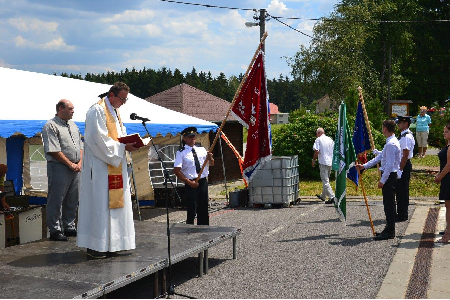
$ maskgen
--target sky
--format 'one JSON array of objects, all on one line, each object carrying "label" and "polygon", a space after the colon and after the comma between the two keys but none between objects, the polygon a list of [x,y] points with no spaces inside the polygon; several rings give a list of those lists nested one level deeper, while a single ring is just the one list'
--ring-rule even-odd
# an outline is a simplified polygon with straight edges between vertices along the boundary
[{"label": "sky", "polygon": [[[254,11],[223,9],[173,3],[156,0],[130,0],[126,1],[110,0],[0,0],[0,67],[52,74],[70,73],[77,74],[115,72],[134,68],[138,70],[145,68],[159,69],[163,67],[173,70],[177,68],[184,74],[191,71],[194,66],[197,72],[211,72],[214,78],[222,72],[228,77],[245,72],[258,45],[260,34],[260,26],[246,27],[245,22],[253,21]],[[329,15],[339,0],[186,0],[182,2],[198,3],[221,6],[256,9],[267,9],[268,13],[273,16],[302,18],[299,20],[280,19],[294,28],[311,36],[313,27],[316,21],[309,20]],[[281,75],[290,76],[290,69],[285,58],[294,56],[301,44],[308,46],[310,38],[272,19],[265,22],[268,35],[266,42],[266,70],[268,78],[277,78]]]}]

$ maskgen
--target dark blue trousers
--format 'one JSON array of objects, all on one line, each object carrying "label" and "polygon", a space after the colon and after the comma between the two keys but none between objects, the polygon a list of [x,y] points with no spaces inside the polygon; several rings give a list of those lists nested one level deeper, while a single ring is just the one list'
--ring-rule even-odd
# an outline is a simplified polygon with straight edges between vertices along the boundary
[{"label": "dark blue trousers", "polygon": [[197,225],[209,225],[208,200],[208,183],[206,178],[199,179],[199,186],[195,189],[185,184],[185,191],[187,211],[187,224],[194,224],[194,219],[197,214]]}]

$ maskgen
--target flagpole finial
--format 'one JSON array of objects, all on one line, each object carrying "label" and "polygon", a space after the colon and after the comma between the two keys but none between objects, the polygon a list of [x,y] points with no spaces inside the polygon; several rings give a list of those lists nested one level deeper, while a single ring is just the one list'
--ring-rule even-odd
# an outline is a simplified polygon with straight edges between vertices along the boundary
[{"label": "flagpole finial", "polygon": [[359,85],[357,89],[360,93],[362,91],[362,87],[360,86]]}]

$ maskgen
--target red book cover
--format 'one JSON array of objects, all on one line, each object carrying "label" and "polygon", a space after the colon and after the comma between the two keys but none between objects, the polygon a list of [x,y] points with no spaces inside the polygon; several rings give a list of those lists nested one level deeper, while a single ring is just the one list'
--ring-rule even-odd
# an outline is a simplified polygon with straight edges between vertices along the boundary
[{"label": "red book cover", "polygon": [[125,144],[130,143],[135,143],[134,147],[139,148],[144,146],[144,143],[139,134],[140,133],[137,133],[133,134],[121,137],[118,138],[118,141]]}]

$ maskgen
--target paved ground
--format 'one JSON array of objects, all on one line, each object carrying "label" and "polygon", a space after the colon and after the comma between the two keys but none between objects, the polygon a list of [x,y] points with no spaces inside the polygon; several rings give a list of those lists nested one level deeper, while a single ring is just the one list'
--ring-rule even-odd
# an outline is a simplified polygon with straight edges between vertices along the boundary
[{"label": "paved ground", "polygon": [[[349,199],[347,224],[342,223],[338,218],[334,208],[311,197],[304,197],[298,205],[280,209],[226,208],[224,198],[212,200],[211,225],[241,227],[242,234],[238,239],[238,259],[232,260],[231,242],[222,244],[210,250],[209,273],[201,278],[197,276],[198,260],[193,257],[172,266],[172,280],[176,287],[176,292],[198,298],[405,298],[408,287],[411,294],[411,283],[418,274],[413,272],[425,222],[430,208],[440,209],[439,200],[428,198],[415,198],[410,208],[410,220],[396,225],[396,238],[388,241],[372,241],[372,234],[364,201],[360,198]],[[450,289],[447,283],[450,276],[450,256],[446,249],[448,245],[438,246],[434,245],[430,259],[424,259],[431,266],[427,272],[419,271],[420,278],[426,277],[426,281],[419,284],[425,288],[426,298],[450,298]],[[109,298],[149,298],[148,282],[140,281],[107,296]],[[380,231],[384,226],[384,214],[381,199],[370,199],[370,209],[376,230]],[[142,209],[143,218],[166,222],[165,209]],[[184,210],[170,210],[170,222],[183,222],[186,214]],[[435,231],[439,232],[445,225],[443,214],[445,209],[441,207]],[[184,298],[175,294],[174,298]]]},{"label": "paved ground", "polygon": [[[301,202],[288,208],[273,209],[241,208],[231,209],[226,206],[226,199],[221,184],[210,187],[211,225],[241,227],[242,235],[238,237],[238,259],[232,260],[232,242],[222,244],[209,251],[209,274],[202,277],[197,277],[198,259],[193,257],[172,266],[172,279],[177,293],[197,298],[360,298],[368,299],[417,298],[450,298],[450,246],[435,243],[445,226],[445,207],[435,198],[411,198],[410,220],[396,224],[396,238],[388,241],[373,241],[371,229],[365,204],[361,197],[349,197],[348,204],[347,223],[340,222],[333,206],[323,204],[314,197],[303,197]],[[141,280],[106,296],[110,298],[148,298],[152,296],[147,280]],[[381,197],[370,197],[369,206],[375,229],[379,232],[384,226],[384,215]],[[165,208],[141,209],[142,218],[160,222],[166,222]],[[187,213],[181,209],[170,209],[170,222],[184,222]],[[228,184],[230,190],[242,185],[242,181]],[[175,294],[172,298],[185,298]],[[436,155],[431,150],[426,155]]]}]

